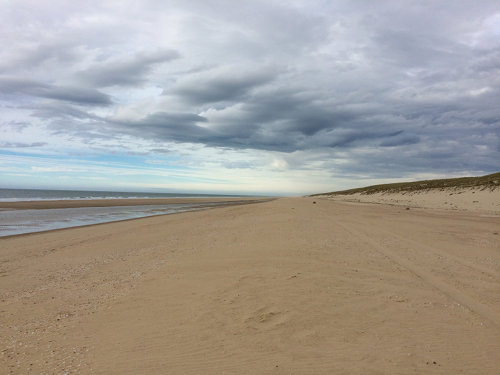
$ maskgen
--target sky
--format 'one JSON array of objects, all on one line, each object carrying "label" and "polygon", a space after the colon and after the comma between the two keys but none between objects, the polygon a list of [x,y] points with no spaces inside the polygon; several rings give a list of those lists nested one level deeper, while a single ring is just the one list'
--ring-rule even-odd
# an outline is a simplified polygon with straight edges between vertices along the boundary
[{"label": "sky", "polygon": [[380,183],[485,174],[500,171],[500,1],[492,0],[327,0],[198,0],[78,1],[0,0],[0,188],[80,189],[125,191],[292,195],[316,193]]}]

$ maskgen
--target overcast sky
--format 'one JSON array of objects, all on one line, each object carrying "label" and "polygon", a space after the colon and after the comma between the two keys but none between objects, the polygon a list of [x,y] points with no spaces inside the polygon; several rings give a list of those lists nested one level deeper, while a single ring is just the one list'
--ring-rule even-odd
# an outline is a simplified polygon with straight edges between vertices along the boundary
[{"label": "overcast sky", "polygon": [[231,193],[296,194],[322,192],[382,182],[492,173],[500,170],[500,1],[492,0],[408,0],[282,1],[266,0],[50,1],[0,0],[0,187],[54,188]]}]

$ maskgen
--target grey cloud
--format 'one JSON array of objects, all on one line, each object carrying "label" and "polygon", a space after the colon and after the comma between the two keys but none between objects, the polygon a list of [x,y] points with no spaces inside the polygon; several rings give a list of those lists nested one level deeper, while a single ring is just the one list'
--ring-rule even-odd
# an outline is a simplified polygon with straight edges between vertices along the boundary
[{"label": "grey cloud", "polygon": [[70,64],[75,62],[81,55],[70,41],[62,41],[58,42],[47,42],[42,44],[23,46],[21,47],[10,55],[4,57],[0,63],[0,72],[8,72],[26,69],[32,69],[40,66],[47,62],[51,62],[59,64]]},{"label": "grey cloud", "polygon": [[472,75],[479,73],[485,74],[492,73],[500,71],[500,48],[497,48],[489,50],[481,50],[477,51],[478,55],[474,62],[469,68]]},{"label": "grey cloud", "polygon": [[[293,109],[295,102],[289,106],[290,112],[286,117],[284,108],[279,118],[272,117],[266,118],[260,114],[256,115],[257,120],[252,117],[253,112],[244,112],[241,117],[226,125],[211,124],[209,119],[193,114],[156,113],[138,121],[109,122],[109,126],[118,131],[123,131],[138,137],[163,141],[198,143],[214,147],[224,147],[240,149],[261,149],[286,152],[311,149],[321,147],[340,148],[361,142],[373,142],[386,138],[392,139],[403,131],[388,126],[368,128],[371,124],[363,122],[362,116],[354,113],[345,113],[325,112],[314,118],[316,108],[308,108],[304,102],[303,114],[300,109]],[[398,139],[400,143],[409,140]],[[207,122],[206,126],[199,125]]]},{"label": "grey cloud", "polygon": [[423,34],[416,34],[410,31],[392,30],[382,30],[375,38],[374,44],[377,48],[379,53],[378,55],[379,59],[383,59],[400,67],[428,67],[436,64],[441,65],[447,65],[459,56],[457,55],[465,52],[461,46],[454,42],[436,37]]},{"label": "grey cloud", "polygon": [[11,131],[16,132],[18,132],[30,126],[30,123],[26,121],[18,121],[14,120],[12,121],[0,122],[0,128],[7,128]]},{"label": "grey cloud", "polygon": [[18,94],[70,102],[83,105],[89,105],[106,106],[112,104],[110,96],[92,88],[80,87],[61,86],[51,85],[29,79],[6,77],[0,77],[0,93],[7,95]]},{"label": "grey cloud", "polygon": [[185,113],[174,113],[158,112],[150,115],[140,120],[133,121],[113,120],[108,121],[108,125],[112,131],[120,131],[126,134],[130,134],[137,137],[156,140],[199,143],[211,136],[211,131],[197,125],[197,123],[202,123],[208,121],[203,117],[195,114]]},{"label": "grey cloud", "polygon": [[[349,148],[381,146],[385,148],[403,146],[414,148],[420,143],[432,137],[439,139],[455,138],[451,131],[459,132],[464,141],[471,138],[479,129],[475,122],[486,120],[483,111],[474,112],[475,105],[473,101],[460,99],[452,103],[420,102],[409,100],[393,101],[393,107],[389,109],[384,107],[384,101],[388,99],[382,95],[378,104],[330,108],[317,104],[315,96],[304,95],[298,87],[285,87],[280,90],[257,92],[240,104],[237,111],[228,113],[224,109],[215,117],[199,118],[194,115],[182,118],[176,118],[162,114],[153,115],[141,121],[127,124],[127,132],[136,136],[167,141],[198,143],[213,147],[225,147],[243,149],[261,149],[288,152],[326,147],[345,150]],[[488,117],[489,124],[485,128],[498,126],[498,122],[494,120],[495,112]],[[457,126],[456,121],[467,122],[461,127]],[[204,121],[208,126],[201,127],[196,124]]]},{"label": "grey cloud", "polygon": [[245,149],[272,149],[289,151],[294,149],[297,146],[277,136],[270,136],[257,127],[252,128],[243,126],[238,127],[234,126],[230,132],[225,132],[215,128],[200,126],[200,124],[209,123],[206,118],[195,114],[183,113],[170,113],[160,112],[148,116],[140,120],[130,121],[124,121],[108,120],[107,127],[115,133],[119,133],[132,135],[136,137],[158,141],[170,141],[202,144],[207,146],[228,148]]},{"label": "grey cloud", "polygon": [[477,155],[474,159],[466,157],[452,148],[448,148],[430,153],[428,149],[420,147],[403,147],[397,148],[398,158],[388,152],[368,152],[363,155],[351,155],[344,166],[342,170],[349,171],[354,175],[360,175],[365,177],[376,178],[382,176],[389,178],[403,178],[414,173],[428,173],[432,171],[440,173],[458,173],[466,171],[479,174],[497,170],[498,165],[493,158],[487,155]]},{"label": "grey cloud", "polygon": [[79,120],[91,119],[96,120],[101,120],[101,118],[89,112],[76,107],[70,104],[62,102],[51,102],[41,104],[33,108],[32,116],[42,119],[49,119],[62,118],[70,120],[72,119]]},{"label": "grey cloud", "polygon": [[153,66],[159,64],[180,58],[180,54],[176,51],[172,50],[161,50],[156,52],[144,53],[136,53],[135,55],[117,58],[95,64],[88,68],[75,74],[76,77],[85,83],[93,86],[102,87],[118,85],[129,86],[135,86],[143,83],[146,79],[146,75],[151,72]]},{"label": "grey cloud", "polygon": [[172,150],[165,148],[153,148],[149,150],[149,152],[159,154],[164,154],[169,155],[167,154],[172,154]]},{"label": "grey cloud", "polygon": [[58,100],[71,102],[84,105],[95,105],[106,106],[112,104],[110,96],[93,89],[79,87],[43,87],[45,88],[34,89],[31,93],[32,95],[44,97]]},{"label": "grey cloud", "polygon": [[420,142],[421,138],[417,136],[411,135],[403,135],[401,136],[391,137],[388,139],[380,143],[380,146],[385,147],[390,147],[406,145],[412,145]]},{"label": "grey cloud", "polygon": [[179,96],[186,101],[195,105],[215,103],[223,101],[234,102],[249,94],[250,90],[261,85],[269,83],[276,78],[276,73],[274,70],[253,72],[231,68],[222,72],[205,71],[199,74],[192,74],[178,84],[170,92],[166,90],[165,94],[170,94]]},{"label": "grey cloud", "polygon": [[28,148],[39,147],[47,145],[47,143],[45,142],[22,143],[17,142],[0,142],[0,148]]}]

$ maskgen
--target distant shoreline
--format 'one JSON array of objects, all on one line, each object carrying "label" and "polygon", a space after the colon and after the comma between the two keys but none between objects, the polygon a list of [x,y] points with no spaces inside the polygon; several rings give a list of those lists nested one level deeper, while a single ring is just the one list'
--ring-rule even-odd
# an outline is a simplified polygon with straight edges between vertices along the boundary
[{"label": "distant shoreline", "polygon": [[0,240],[8,238],[62,230],[135,220],[158,216],[169,215],[192,212],[202,210],[263,202],[250,200],[236,201],[227,201],[222,200],[215,202],[202,202],[198,201],[190,203],[180,202],[159,205],[137,204],[122,206],[115,206],[111,205],[105,206],[57,207],[33,210],[29,208],[23,209],[0,209]]},{"label": "distant shoreline", "polygon": [[266,201],[275,198],[247,197],[216,197],[212,198],[144,198],[136,199],[132,198],[100,199],[86,199],[78,200],[74,199],[60,200],[37,200],[5,202],[0,202],[0,209],[5,210],[49,209],[64,208],[95,207],[107,207],[128,206],[151,205],[182,204],[204,203],[243,202],[249,203],[251,202]]}]

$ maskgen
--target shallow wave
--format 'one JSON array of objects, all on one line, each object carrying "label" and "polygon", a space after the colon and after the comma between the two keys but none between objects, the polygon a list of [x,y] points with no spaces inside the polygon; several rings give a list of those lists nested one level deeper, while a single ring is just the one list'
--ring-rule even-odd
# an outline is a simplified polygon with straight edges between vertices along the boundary
[{"label": "shallow wave", "polygon": [[0,211],[0,237],[66,228],[139,218],[205,209],[216,204],[212,203],[198,203],[194,204],[181,204],[134,206],[98,207],[63,208],[55,209],[27,210]]}]

